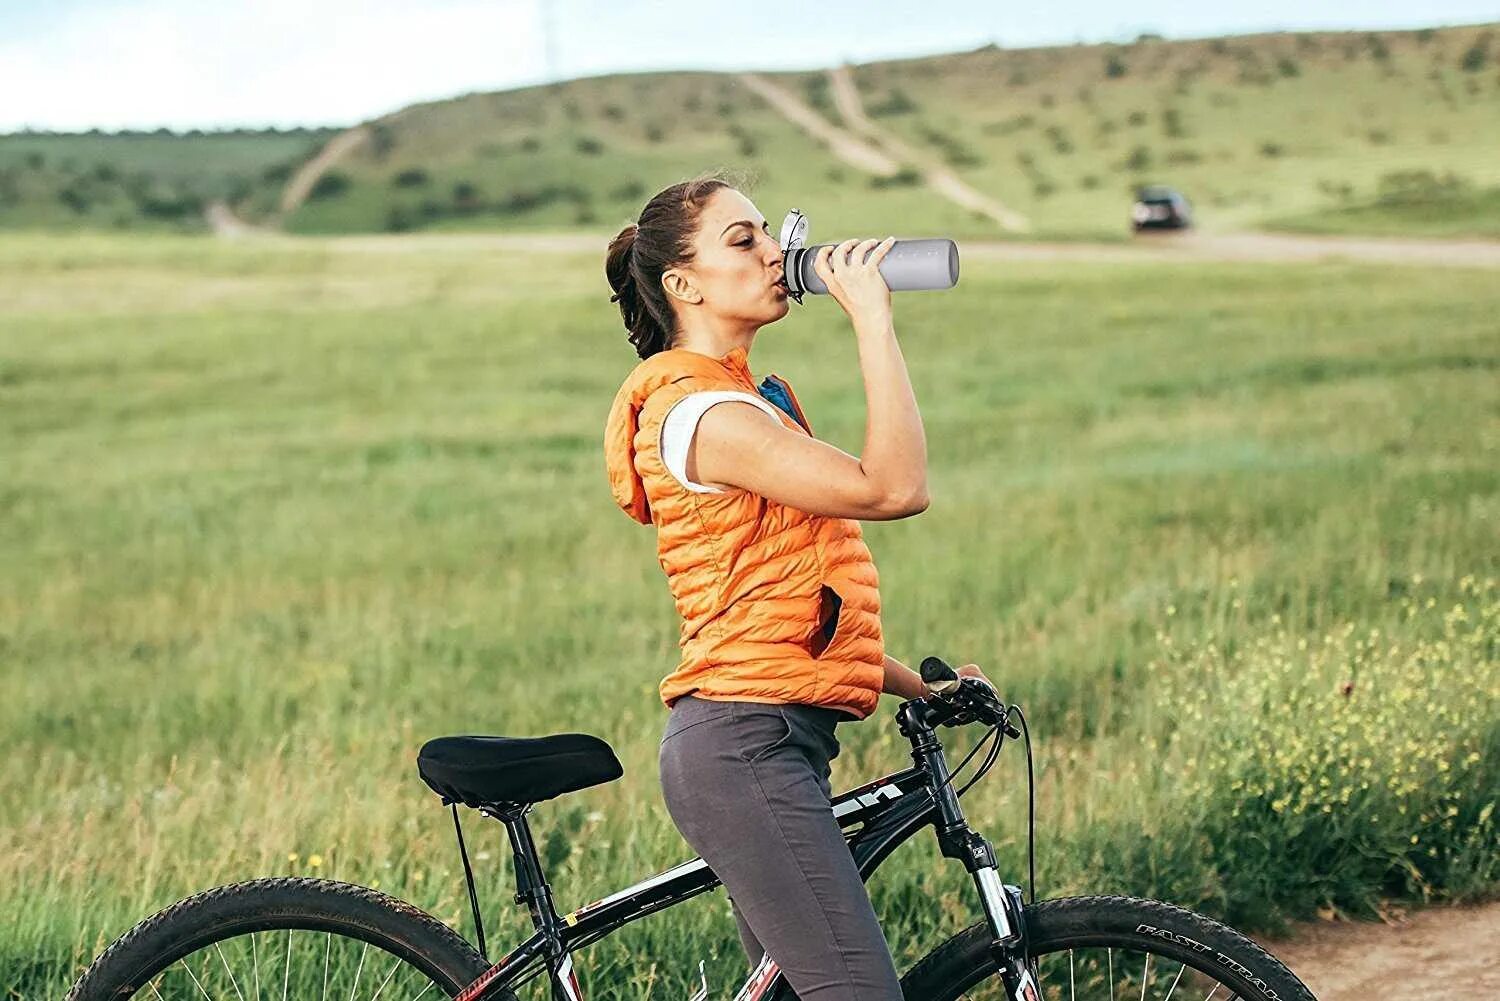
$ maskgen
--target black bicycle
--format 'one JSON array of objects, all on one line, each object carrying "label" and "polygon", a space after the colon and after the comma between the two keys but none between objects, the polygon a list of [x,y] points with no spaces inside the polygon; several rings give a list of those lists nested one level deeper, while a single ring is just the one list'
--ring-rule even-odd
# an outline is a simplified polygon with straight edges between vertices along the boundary
[{"label": "black bicycle", "polygon": [[[477,948],[430,913],[364,886],[309,878],[267,878],[223,886],[188,897],[137,924],[96,958],[68,993],[69,1001],[115,1001],[132,998],[262,1001],[267,998],[416,1001],[433,991],[465,1001],[514,1001],[519,986],[545,975],[554,1001],[582,1001],[572,954],[631,922],[693,898],[720,885],[707,864],[697,857],[561,916],[557,914],[525,816],[537,802],[620,777],[622,768],[608,744],[595,736],[572,733],[535,738],[445,737],[424,744],[418,759],[419,775],[451,806],[475,921]],[[991,843],[968,827],[958,800],[992,765],[1006,737],[1025,737],[1029,785],[1032,752],[1023,714],[980,680],[960,677],[941,658],[929,657],[921,664],[928,695],[901,703],[894,716],[911,745],[913,766],[837,795],[831,805],[865,880],[902,843],[930,825],[944,856],[959,860],[973,876],[984,917],[930,952],[902,976],[903,995],[912,1001],[955,1001],[960,998],[1030,1001],[1061,997],[1137,1001],[1262,999],[1312,1001],[1312,994],[1284,965],[1251,940],[1217,921],[1168,903],[1117,895],[1034,900],[1034,856],[1030,861],[1032,898],[1000,880]],[[479,904],[456,810],[459,803],[504,822],[513,853],[519,902],[528,907],[536,933],[495,962],[488,961]],[[797,997],[768,954],[734,995],[735,1001]],[[991,728],[951,772],[936,728],[974,723]],[[953,779],[993,736],[988,752],[973,776],[957,790]],[[1034,795],[1030,797],[1028,833],[1034,828]],[[691,1001],[707,998],[706,981]]]}]

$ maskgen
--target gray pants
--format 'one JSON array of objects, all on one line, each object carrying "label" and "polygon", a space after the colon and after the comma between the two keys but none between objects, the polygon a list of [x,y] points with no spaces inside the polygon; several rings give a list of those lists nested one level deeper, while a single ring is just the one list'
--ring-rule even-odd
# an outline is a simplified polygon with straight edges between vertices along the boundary
[{"label": "gray pants", "polygon": [[768,951],[802,1001],[902,1001],[899,978],[864,884],[831,809],[830,762],[839,752],[835,723],[852,718],[840,710],[820,706],[707,700],[686,694],[673,703],[659,748],[660,781],[669,815],[686,841],[708,864],[727,890],[743,945],[752,969]]}]

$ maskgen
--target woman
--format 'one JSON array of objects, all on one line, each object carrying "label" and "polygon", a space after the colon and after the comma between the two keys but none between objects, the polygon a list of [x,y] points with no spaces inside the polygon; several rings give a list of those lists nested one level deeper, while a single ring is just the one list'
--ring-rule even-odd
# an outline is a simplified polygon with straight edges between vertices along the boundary
[{"label": "woman", "polygon": [[[659,686],[669,713],[658,758],[664,798],[674,824],[725,885],[751,967],[773,959],[803,1001],[899,1001],[901,994],[892,956],[830,805],[830,762],[839,752],[835,726],[870,716],[884,691],[910,699],[926,694],[919,675],[884,652],[877,574],[858,522],[915,516],[928,506],[924,432],[893,328],[889,289],[876,267],[895,240],[849,242],[820,250],[813,267],[852,322],[864,377],[868,413],[864,453],[859,459],[815,438],[788,382],[772,374],[757,388],[750,375],[747,356],[758,329],[788,313],[781,248],[751,201],[719,177],[709,176],[667,187],[610,244],[605,271],[640,359],[615,397],[606,426],[605,449],[612,494],[628,515],[657,528],[658,554],[681,617],[682,662]],[[971,663],[959,673],[984,678]]]}]

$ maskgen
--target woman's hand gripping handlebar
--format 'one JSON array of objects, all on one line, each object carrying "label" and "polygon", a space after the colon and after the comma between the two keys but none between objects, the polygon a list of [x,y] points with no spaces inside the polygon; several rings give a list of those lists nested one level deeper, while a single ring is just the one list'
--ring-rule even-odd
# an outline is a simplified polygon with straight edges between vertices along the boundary
[{"label": "woman's hand gripping handlebar", "polygon": [[1009,719],[1008,710],[991,685],[977,678],[960,676],[948,663],[936,656],[928,656],[920,664],[920,674],[929,693],[923,699],[931,708],[931,721],[942,725],[955,726],[975,722],[991,725],[1000,725],[1007,736],[1018,739],[1022,734]]}]

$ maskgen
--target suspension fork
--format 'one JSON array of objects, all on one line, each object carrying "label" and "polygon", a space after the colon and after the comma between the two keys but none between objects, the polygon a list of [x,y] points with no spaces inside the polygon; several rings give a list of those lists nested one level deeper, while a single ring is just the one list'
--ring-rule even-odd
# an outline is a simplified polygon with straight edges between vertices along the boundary
[{"label": "suspension fork", "polygon": [[969,828],[952,785],[945,757],[931,726],[913,714],[901,726],[912,740],[914,761],[932,776],[937,815],[934,825],[942,856],[959,860],[974,879],[991,933],[990,952],[1000,971],[1009,997],[1015,1001],[1042,1001],[1028,954],[1023,895],[1018,886],[1003,883],[998,873],[993,847],[987,838]]}]

